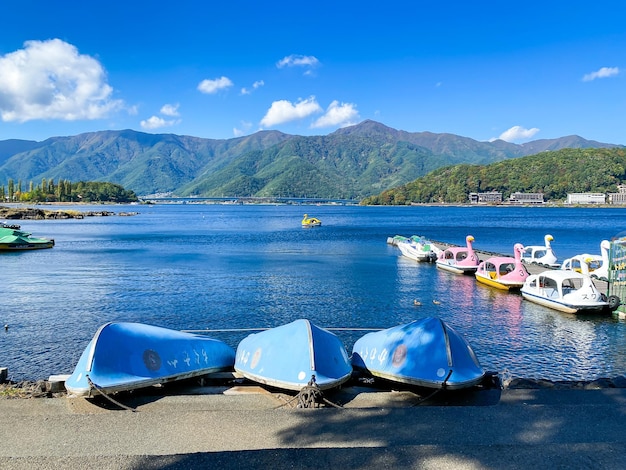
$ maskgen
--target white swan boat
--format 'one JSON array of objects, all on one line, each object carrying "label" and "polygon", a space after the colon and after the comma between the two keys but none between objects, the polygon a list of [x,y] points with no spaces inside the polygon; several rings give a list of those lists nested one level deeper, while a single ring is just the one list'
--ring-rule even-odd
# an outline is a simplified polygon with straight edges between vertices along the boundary
[{"label": "white swan boat", "polygon": [[544,245],[525,246],[522,255],[522,262],[533,264],[545,265],[551,267],[559,267],[557,261],[557,257],[552,248],[550,243],[555,239],[548,233],[544,238]]},{"label": "white swan boat", "polygon": [[613,295],[608,298],[595,287],[590,276],[579,272],[566,270],[548,270],[538,274],[529,276],[520,290],[523,298],[543,306],[567,313],[583,313],[608,312],[616,309],[620,303],[620,299]]},{"label": "white swan boat", "polygon": [[571,270],[581,272],[585,274],[589,274],[592,278],[596,278],[600,280],[608,281],[609,252],[610,248],[610,242],[607,240],[603,240],[600,245],[601,251],[601,255],[581,254],[567,259],[561,264],[561,269],[566,270]]}]

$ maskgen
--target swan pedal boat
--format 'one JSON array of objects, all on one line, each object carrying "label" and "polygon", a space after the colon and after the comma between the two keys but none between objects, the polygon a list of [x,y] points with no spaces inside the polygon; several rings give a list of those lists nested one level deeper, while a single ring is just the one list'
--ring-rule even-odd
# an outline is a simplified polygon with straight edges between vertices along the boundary
[{"label": "swan pedal boat", "polygon": [[561,266],[561,269],[566,270],[571,270],[588,274],[593,278],[609,282],[608,274],[609,258],[610,242],[607,240],[603,240],[600,245],[601,251],[601,255],[581,254],[564,260]]},{"label": "swan pedal boat", "polygon": [[356,341],[353,347],[352,364],[355,369],[364,371],[375,377],[395,382],[423,387],[439,389],[443,388],[454,390],[466,388],[479,384],[486,375],[468,341],[438,317],[427,317],[410,323],[367,334]]},{"label": "swan pedal boat", "polygon": [[110,322],[100,327],[80,357],[74,371],[65,383],[67,391],[76,396],[92,396],[101,393],[109,394],[137,389],[222,371],[232,370],[235,358],[235,352],[233,348],[221,341],[202,335],[183,332],[140,323],[118,322]]},{"label": "swan pedal boat", "polygon": [[548,270],[541,273],[529,276],[520,290],[523,298],[532,302],[566,313],[593,313],[608,312],[616,309],[620,303],[619,297],[611,295],[607,298],[605,294],[600,293],[593,283],[589,275],[574,271],[558,270]]},{"label": "swan pedal boat", "polygon": [[522,255],[522,262],[530,264],[536,264],[556,268],[560,266],[557,261],[558,259],[551,246],[551,241],[555,240],[550,234],[544,235],[544,245],[537,245],[525,246]]},{"label": "swan pedal boat", "polygon": [[404,257],[421,262],[434,262],[442,250],[440,249],[431,242],[423,237],[415,235],[409,238],[402,237],[402,239],[398,239],[395,243]]},{"label": "swan pedal boat", "polygon": [[529,275],[527,270],[521,261],[521,254],[524,249],[523,245],[518,243],[514,245],[514,257],[502,257],[498,256],[492,257],[480,263],[475,274],[476,280],[481,283],[503,290],[519,290],[522,286]]},{"label": "swan pedal boat", "polygon": [[31,250],[52,248],[55,244],[54,239],[32,237],[31,233],[20,230],[20,226],[2,224],[0,227],[0,251],[8,251]]},{"label": "swan pedal boat", "polygon": [[317,227],[322,225],[322,223],[320,219],[314,217],[310,217],[309,218],[307,214],[304,214],[302,221],[302,226],[305,227]]},{"label": "swan pedal boat", "polygon": [[319,327],[303,318],[290,323],[249,335],[240,342],[236,350],[235,371],[252,381],[281,389],[299,391],[309,384],[314,375],[316,386],[321,390],[331,389],[339,386],[351,378],[352,369],[345,346],[336,335],[325,329]]},{"label": "swan pedal boat", "polygon": [[436,265],[438,268],[459,274],[471,274],[475,273],[480,263],[478,256],[473,250],[472,243],[474,241],[474,237],[469,234],[466,238],[466,247],[450,247],[440,252],[436,261]]}]

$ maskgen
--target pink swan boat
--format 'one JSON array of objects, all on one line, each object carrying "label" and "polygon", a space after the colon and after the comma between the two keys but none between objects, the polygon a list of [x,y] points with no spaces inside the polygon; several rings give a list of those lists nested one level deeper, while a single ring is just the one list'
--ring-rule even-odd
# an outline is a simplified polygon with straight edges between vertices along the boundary
[{"label": "pink swan boat", "polygon": [[481,283],[503,290],[516,290],[521,288],[529,275],[528,271],[522,263],[521,258],[524,248],[522,244],[518,243],[514,245],[514,257],[495,256],[481,262],[478,267],[475,274],[476,280]]},{"label": "pink swan boat", "polygon": [[479,258],[472,248],[472,243],[475,238],[471,235],[466,236],[466,247],[449,247],[439,254],[435,264],[438,268],[459,274],[472,274],[476,271],[480,262]]}]

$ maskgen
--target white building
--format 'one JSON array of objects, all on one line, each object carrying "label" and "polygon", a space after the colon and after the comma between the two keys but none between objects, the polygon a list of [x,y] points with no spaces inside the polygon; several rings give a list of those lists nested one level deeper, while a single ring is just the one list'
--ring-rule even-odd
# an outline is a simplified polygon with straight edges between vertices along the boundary
[{"label": "white building", "polygon": [[469,199],[470,203],[474,204],[481,203],[502,203],[502,192],[491,191],[493,192],[475,193],[469,193]]},{"label": "white building", "polygon": [[618,190],[618,193],[610,193],[608,194],[609,204],[613,204],[622,205],[626,204],[626,185],[619,185],[617,186]]},{"label": "white building", "polygon": [[509,198],[509,202],[513,204],[544,204],[544,197],[543,193],[528,193],[516,192],[511,194]]},{"label": "white building", "polygon": [[606,195],[602,193],[568,193],[567,198],[566,204],[606,204]]}]

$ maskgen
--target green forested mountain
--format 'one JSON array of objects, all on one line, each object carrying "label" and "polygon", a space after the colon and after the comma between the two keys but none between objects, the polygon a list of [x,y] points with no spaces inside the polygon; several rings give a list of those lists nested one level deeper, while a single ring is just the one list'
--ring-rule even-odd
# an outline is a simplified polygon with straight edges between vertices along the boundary
[{"label": "green forested mountain", "polygon": [[367,198],[361,203],[369,204],[393,205],[415,203],[467,203],[469,192],[482,192],[495,191],[502,192],[504,200],[514,192],[539,192],[544,194],[545,200],[564,200],[568,193],[581,192],[617,192],[616,185],[626,181],[626,149],[620,148],[574,149],[570,148],[556,151],[549,151],[526,157],[484,165],[472,165],[462,164],[438,169],[427,175],[407,184],[385,191],[378,195]]},{"label": "green forested mountain", "polygon": [[168,134],[148,134],[129,130],[96,132],[67,137],[54,137],[41,142],[13,140],[0,141],[0,182],[12,180],[26,184],[43,180],[104,181],[118,184],[140,195],[167,193],[182,196],[273,196],[347,198],[359,199],[408,183],[441,167],[464,163],[471,164],[485,164],[519,157],[548,149],[598,147],[616,147],[572,136],[517,145],[502,141],[481,142],[451,134],[436,134],[428,132],[410,133],[393,129],[373,121],[365,121],[357,125],[342,129],[325,136],[293,136],[274,131],[261,131],[246,137],[218,140]]}]

